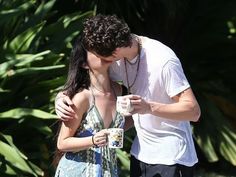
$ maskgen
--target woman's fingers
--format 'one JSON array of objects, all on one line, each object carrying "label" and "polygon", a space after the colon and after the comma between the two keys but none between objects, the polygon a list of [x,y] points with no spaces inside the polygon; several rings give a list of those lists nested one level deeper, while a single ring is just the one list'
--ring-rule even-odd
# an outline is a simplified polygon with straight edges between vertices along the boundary
[{"label": "woman's fingers", "polygon": [[104,129],[98,132],[94,135],[94,141],[97,146],[101,147],[107,145],[107,137],[109,133],[107,129]]}]

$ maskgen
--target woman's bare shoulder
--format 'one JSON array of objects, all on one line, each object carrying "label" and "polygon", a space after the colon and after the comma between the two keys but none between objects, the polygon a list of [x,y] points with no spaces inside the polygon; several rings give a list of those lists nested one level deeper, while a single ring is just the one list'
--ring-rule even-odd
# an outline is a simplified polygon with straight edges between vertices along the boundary
[{"label": "woman's bare shoulder", "polygon": [[83,90],[75,94],[73,98],[72,97],[72,101],[77,108],[82,109],[80,108],[87,109],[89,107],[90,91],[87,89],[83,89]]}]

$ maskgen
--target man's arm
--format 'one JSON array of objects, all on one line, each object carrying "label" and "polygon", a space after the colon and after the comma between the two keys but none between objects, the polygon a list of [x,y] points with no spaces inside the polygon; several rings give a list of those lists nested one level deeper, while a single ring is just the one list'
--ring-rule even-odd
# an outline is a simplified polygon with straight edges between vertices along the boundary
[{"label": "man's arm", "polygon": [[75,118],[75,113],[73,109],[72,109],[74,105],[72,101],[65,93],[61,91],[61,92],[58,93],[55,99],[55,111],[57,115],[59,118],[60,119],[64,121],[67,121],[71,119]]},{"label": "man's arm", "polygon": [[141,98],[140,96],[136,95],[131,95],[129,96],[131,100],[132,106],[134,107],[134,111],[132,113],[146,114],[150,114],[169,119],[177,120],[182,121],[194,121],[194,122],[198,121],[201,113],[200,108],[194,95],[190,87],[172,98],[175,102],[171,104],[165,104],[152,101],[147,101]]}]

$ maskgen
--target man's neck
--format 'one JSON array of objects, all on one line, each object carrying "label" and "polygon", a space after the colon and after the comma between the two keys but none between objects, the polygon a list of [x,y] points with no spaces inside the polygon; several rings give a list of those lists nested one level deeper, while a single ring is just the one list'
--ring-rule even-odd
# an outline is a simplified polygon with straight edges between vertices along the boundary
[{"label": "man's neck", "polygon": [[134,38],[133,36],[132,43],[131,47],[126,47],[125,50],[126,48],[125,58],[130,61],[132,60],[138,55],[139,51],[139,45],[138,40],[135,36]]}]

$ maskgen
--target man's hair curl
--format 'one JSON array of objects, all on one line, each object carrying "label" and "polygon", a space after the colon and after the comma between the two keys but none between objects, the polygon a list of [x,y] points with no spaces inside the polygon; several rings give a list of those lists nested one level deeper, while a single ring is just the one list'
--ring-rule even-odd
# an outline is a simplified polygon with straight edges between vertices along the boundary
[{"label": "man's hair curl", "polygon": [[84,35],[83,40],[83,44],[84,46],[88,51],[95,52],[100,55],[104,57],[107,57],[112,55],[116,48],[120,47],[124,47],[131,46],[132,42],[132,39],[130,29],[126,23],[121,19],[120,19],[115,15],[102,15],[100,14],[89,18],[84,21],[83,26],[84,24],[83,35]]}]

